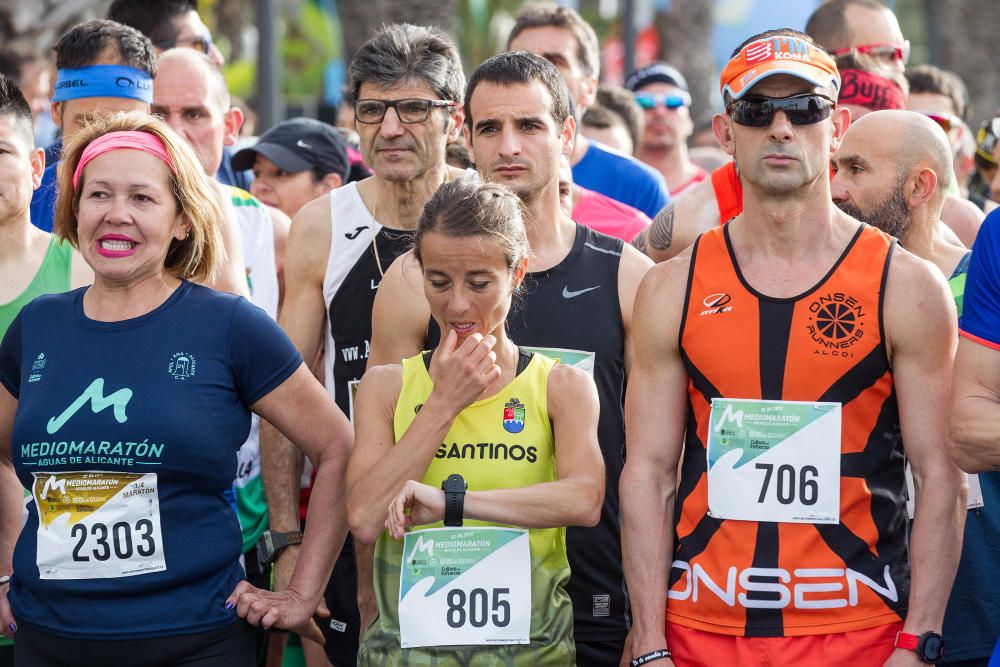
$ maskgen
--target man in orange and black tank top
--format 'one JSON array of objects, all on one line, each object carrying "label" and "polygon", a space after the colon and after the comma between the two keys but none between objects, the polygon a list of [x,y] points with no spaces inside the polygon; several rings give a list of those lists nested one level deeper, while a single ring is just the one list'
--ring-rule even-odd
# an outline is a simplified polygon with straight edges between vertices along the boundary
[{"label": "man in orange and black tank top", "polygon": [[[646,663],[688,665],[915,665],[940,659],[942,617],[961,550],[965,488],[945,446],[951,361],[956,343],[955,309],[942,275],[900,247],[891,237],[840,212],[830,200],[829,159],[849,126],[849,113],[835,106],[840,77],[831,58],[801,33],[785,29],[757,35],[740,46],[721,76],[727,112],[714,117],[715,135],[740,164],[744,211],[731,222],[703,234],[691,249],[649,271],[637,295],[633,374],[626,401],[627,463],[620,482],[624,563],[634,621],[622,665]],[[911,461],[917,482],[917,515],[908,542],[903,455]]]}]

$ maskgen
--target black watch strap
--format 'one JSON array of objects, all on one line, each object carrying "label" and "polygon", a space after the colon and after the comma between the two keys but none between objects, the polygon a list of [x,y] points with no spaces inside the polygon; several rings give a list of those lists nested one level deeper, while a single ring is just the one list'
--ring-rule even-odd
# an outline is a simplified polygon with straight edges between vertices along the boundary
[{"label": "black watch strap", "polygon": [[450,527],[459,527],[463,526],[464,511],[464,498],[468,484],[460,474],[451,474],[442,484],[442,488],[445,493],[445,508],[444,525]]},{"label": "black watch strap", "polygon": [[303,535],[302,531],[294,531],[285,533],[268,530],[261,535],[256,546],[259,561],[265,566],[270,565],[277,557],[281,551],[289,546],[298,545],[302,543]]}]

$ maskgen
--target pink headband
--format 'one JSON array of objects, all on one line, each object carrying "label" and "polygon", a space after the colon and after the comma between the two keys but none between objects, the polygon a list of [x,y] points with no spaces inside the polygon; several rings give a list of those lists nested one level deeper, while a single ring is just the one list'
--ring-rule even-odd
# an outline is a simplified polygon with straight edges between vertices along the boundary
[{"label": "pink headband", "polygon": [[156,135],[141,131],[114,131],[101,136],[89,143],[83,152],[73,175],[72,187],[76,190],[84,168],[89,162],[98,157],[113,150],[126,149],[143,151],[159,158],[176,174],[176,170],[164,143]]}]

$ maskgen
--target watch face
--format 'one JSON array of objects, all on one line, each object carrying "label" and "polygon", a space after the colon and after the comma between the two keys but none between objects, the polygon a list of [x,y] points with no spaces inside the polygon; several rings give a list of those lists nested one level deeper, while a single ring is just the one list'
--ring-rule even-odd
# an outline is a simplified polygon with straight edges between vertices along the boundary
[{"label": "watch face", "polygon": [[927,633],[921,637],[918,652],[923,659],[929,661],[937,661],[944,655],[944,642],[942,637],[935,633]]}]

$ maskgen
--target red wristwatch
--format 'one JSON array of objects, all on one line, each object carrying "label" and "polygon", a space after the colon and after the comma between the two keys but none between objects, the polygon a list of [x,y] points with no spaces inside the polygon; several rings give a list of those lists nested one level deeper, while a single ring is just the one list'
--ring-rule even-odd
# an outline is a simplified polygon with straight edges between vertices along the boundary
[{"label": "red wristwatch", "polygon": [[933,632],[925,632],[920,636],[899,631],[894,642],[894,648],[900,648],[914,651],[922,662],[935,664],[944,656],[944,639],[940,634]]}]

